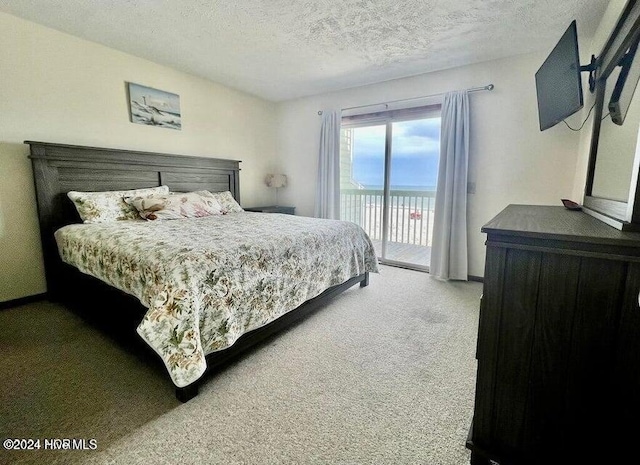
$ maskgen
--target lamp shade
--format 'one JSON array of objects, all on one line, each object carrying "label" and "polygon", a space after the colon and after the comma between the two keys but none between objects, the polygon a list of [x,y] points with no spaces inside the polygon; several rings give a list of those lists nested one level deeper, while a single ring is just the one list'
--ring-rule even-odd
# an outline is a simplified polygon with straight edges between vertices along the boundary
[{"label": "lamp shade", "polygon": [[273,188],[281,188],[287,186],[287,176],[283,174],[268,174],[265,179],[266,185]]}]

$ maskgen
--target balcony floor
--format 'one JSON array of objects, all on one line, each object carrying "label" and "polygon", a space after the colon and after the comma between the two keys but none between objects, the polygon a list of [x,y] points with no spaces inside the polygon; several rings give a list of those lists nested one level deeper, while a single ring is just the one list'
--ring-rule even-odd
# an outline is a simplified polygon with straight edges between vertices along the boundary
[{"label": "balcony floor", "polygon": [[[395,261],[424,267],[428,267],[430,262],[431,248],[430,246],[418,245],[405,243],[389,242],[388,241],[386,259]],[[382,254],[382,240],[372,240],[374,247],[379,258]]]}]

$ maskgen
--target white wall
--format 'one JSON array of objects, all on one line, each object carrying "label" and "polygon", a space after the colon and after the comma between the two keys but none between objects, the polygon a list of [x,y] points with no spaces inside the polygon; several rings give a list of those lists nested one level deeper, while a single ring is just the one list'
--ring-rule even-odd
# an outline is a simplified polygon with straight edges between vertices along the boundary
[{"label": "white wall", "polygon": [[470,275],[484,276],[485,236],[480,233],[480,227],[510,203],[560,205],[560,198],[571,197],[576,167],[579,136],[560,125],[541,133],[539,129],[534,75],[549,52],[504,59],[367,86],[285,102],[278,105],[278,150],[280,169],[289,176],[289,186],[281,191],[281,203],[295,205],[299,214],[312,216],[313,212],[314,196],[321,117],[317,113],[319,109],[342,108],[426,95],[495,83],[495,91],[471,94],[471,137],[469,181],[476,183],[476,193],[469,195],[468,229],[469,233]]},{"label": "white wall", "polygon": [[[275,157],[275,104],[229,89],[217,84],[5,14],[0,14],[0,302],[44,292],[45,288],[32,173],[24,140],[31,140],[184,154],[241,160],[241,200],[246,206],[272,202],[273,193],[263,184],[264,175],[273,170]],[[180,94],[183,126],[181,131],[129,123],[124,81],[130,81]]]}]

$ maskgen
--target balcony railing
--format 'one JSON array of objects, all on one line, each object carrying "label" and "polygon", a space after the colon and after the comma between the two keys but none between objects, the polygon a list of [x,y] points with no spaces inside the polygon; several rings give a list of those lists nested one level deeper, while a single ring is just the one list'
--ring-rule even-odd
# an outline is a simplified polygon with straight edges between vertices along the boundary
[{"label": "balcony railing", "polygon": [[[435,205],[435,191],[399,190],[391,190],[389,200],[389,215],[388,242],[418,245],[431,247],[433,216]],[[382,241],[383,195],[383,190],[361,189],[341,189],[340,203],[341,219],[357,223],[364,229],[373,241]]]}]

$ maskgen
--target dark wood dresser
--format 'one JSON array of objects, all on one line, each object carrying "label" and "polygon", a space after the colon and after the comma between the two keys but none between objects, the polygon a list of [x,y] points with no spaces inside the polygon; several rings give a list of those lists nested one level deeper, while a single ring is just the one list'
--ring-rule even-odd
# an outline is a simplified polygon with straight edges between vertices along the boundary
[{"label": "dark wood dresser", "polygon": [[[485,276],[477,345],[478,366],[474,418],[467,445],[472,451],[471,464],[488,464],[492,460],[500,464],[543,464],[640,463],[634,443],[640,435],[640,234],[619,231],[580,211],[570,211],[562,207],[510,205],[481,229],[487,234]],[[619,461],[624,456],[636,459]]]}]

